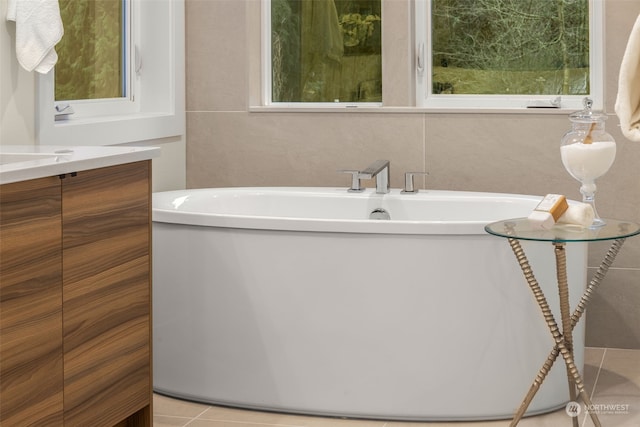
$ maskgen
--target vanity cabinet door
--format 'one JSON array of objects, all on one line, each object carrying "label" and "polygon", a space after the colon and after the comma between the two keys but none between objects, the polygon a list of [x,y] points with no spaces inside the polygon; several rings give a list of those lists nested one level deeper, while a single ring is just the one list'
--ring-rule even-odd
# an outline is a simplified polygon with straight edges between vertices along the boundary
[{"label": "vanity cabinet door", "polygon": [[8,184],[0,185],[0,425],[13,426],[21,425],[62,426],[63,391],[62,306],[61,196],[60,180],[57,176]]},{"label": "vanity cabinet door", "polygon": [[67,176],[62,180],[63,268],[64,336],[64,393],[65,425],[92,426],[110,426],[127,419],[130,425],[151,425],[151,384],[150,231],[150,160],[87,171]]}]

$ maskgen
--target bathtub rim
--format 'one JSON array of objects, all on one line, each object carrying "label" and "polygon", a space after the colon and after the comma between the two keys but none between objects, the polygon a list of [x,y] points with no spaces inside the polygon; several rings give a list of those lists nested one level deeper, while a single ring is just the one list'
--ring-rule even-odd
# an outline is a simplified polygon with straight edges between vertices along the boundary
[{"label": "bathtub rim", "polygon": [[376,194],[374,189],[367,189],[361,193],[348,193],[345,188],[327,187],[212,187],[191,189],[163,191],[153,193],[152,221],[156,222],[211,227],[289,231],[356,233],[391,234],[435,235],[449,234],[454,235],[476,235],[487,234],[483,227],[489,223],[508,218],[500,217],[476,220],[431,220],[427,221],[407,220],[399,220],[379,221],[367,219],[336,219],[289,217],[279,217],[259,215],[203,213],[157,207],[161,198],[177,197],[188,194],[214,192],[226,195],[235,193],[261,195],[276,193],[291,195],[300,194],[342,196],[359,199],[388,198],[414,200],[420,197],[432,197],[437,200],[454,195],[460,199],[484,198],[495,201],[531,202],[532,208],[543,196],[505,193],[459,191],[455,190],[423,190],[414,195],[402,194],[400,189],[391,189],[389,194]]}]

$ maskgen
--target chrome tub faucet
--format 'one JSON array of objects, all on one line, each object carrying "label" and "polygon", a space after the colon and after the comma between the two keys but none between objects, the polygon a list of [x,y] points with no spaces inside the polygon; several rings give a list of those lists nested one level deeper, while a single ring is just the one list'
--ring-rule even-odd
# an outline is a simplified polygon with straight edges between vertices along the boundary
[{"label": "chrome tub faucet", "polygon": [[376,178],[376,194],[384,194],[389,193],[390,187],[390,164],[389,160],[377,160],[366,168],[365,170],[361,171],[359,175],[361,179],[369,179]]},{"label": "chrome tub faucet", "polygon": [[360,179],[369,179],[376,178],[376,194],[385,194],[389,193],[390,187],[390,164],[389,160],[377,160],[362,171],[354,170],[340,170],[339,172],[352,174],[352,179],[351,188],[347,191],[352,192],[362,192],[365,188],[360,185]]}]

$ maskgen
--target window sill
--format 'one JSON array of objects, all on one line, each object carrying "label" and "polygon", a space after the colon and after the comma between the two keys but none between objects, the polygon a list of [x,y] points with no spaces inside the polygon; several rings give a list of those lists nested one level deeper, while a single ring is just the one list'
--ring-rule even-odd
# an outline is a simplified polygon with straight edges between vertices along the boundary
[{"label": "window sill", "polygon": [[399,107],[341,104],[335,105],[331,104],[327,106],[294,106],[290,105],[282,106],[249,106],[249,112],[256,113],[353,113],[385,113],[390,114],[394,113],[411,114],[502,114],[537,115],[567,115],[578,110],[573,108],[451,108],[405,107]]},{"label": "window sill", "polygon": [[38,142],[42,145],[82,145],[93,146],[122,144],[182,135],[185,133],[185,118],[184,113],[179,114],[167,113],[135,113],[134,114],[91,117],[75,117],[63,120],[53,121],[53,117],[43,126],[47,126],[46,133],[38,129]]},{"label": "window sill", "polygon": [[89,116],[79,116],[75,115],[70,117],[67,119],[56,120],[54,123],[54,127],[78,126],[91,124],[95,124],[103,122],[113,122],[151,118],[171,117],[171,114],[158,112],[159,113],[149,112],[143,113],[133,113],[113,115]]}]

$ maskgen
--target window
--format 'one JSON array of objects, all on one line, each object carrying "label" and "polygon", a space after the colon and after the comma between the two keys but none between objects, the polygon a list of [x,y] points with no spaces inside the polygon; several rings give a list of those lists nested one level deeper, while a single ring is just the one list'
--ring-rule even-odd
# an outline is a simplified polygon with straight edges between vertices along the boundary
[{"label": "window", "polygon": [[57,48],[59,59],[53,71],[38,78],[37,136],[40,144],[65,145],[111,145],[179,135],[184,134],[184,0],[159,0],[153,1],[131,0],[59,0],[65,33]]},{"label": "window", "polygon": [[582,100],[588,96],[594,100],[594,108],[602,109],[603,95],[602,79],[603,12],[602,0],[417,0],[416,11],[417,70],[416,74],[417,106],[439,108],[477,108],[500,109],[525,108],[553,108],[582,109]]},{"label": "window", "polygon": [[64,36],[55,48],[60,58],[55,68],[55,102],[77,100],[123,98],[127,96],[127,83],[129,79],[125,65],[129,60],[129,52],[128,45],[130,25],[130,0],[59,0],[61,16],[65,30]]},{"label": "window", "polygon": [[263,87],[265,104],[270,105],[340,105],[356,103],[378,105],[382,102],[381,0],[332,0],[312,1],[290,0],[268,0],[263,3],[263,21],[268,35],[263,46],[265,67]]}]

